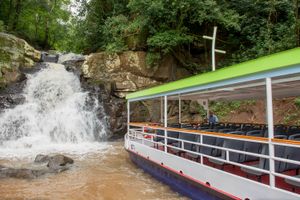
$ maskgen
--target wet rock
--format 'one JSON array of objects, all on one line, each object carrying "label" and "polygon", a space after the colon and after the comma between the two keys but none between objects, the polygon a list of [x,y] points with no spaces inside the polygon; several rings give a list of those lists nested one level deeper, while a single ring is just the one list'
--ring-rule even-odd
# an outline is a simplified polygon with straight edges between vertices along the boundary
[{"label": "wet rock", "polygon": [[42,163],[49,162],[49,158],[50,159],[48,155],[38,154],[35,158],[34,162],[37,163]]},{"label": "wet rock", "polygon": [[74,163],[74,160],[69,157],[65,156],[61,154],[59,154],[51,156],[47,155],[46,155],[41,154],[37,155],[34,161],[36,163],[44,163],[48,162],[47,167],[52,170],[56,170],[68,165]]},{"label": "wet rock", "polygon": [[[0,85],[0,113],[5,109],[13,108],[18,105],[22,104],[25,100],[25,98],[22,94],[24,88],[26,84],[27,78],[25,74],[32,74],[38,71],[46,66],[44,63],[37,63],[34,67],[30,68],[20,68],[19,72],[21,73],[20,77],[19,78],[16,82],[12,82],[3,88],[2,89]],[[0,84],[1,86],[1,82],[0,80]]]},{"label": "wet rock", "polygon": [[3,168],[0,168],[0,178],[10,178],[27,179],[31,179],[36,178],[43,175],[47,173],[47,171],[46,169],[40,170],[29,169],[23,168],[17,169],[5,167],[1,167]]},{"label": "wet rock", "polygon": [[41,57],[41,61],[43,62],[47,62],[56,63],[58,62],[59,56],[58,54],[50,54],[46,52],[43,52]]},{"label": "wet rock", "polygon": [[47,166],[41,165],[38,169],[24,168],[16,168],[8,167],[1,165],[0,166],[0,178],[8,178],[29,179],[33,179],[48,174],[55,174],[69,169],[70,165],[74,163],[73,159],[70,158],[66,156],[60,154],[51,156],[39,154],[40,155],[37,155],[34,161],[35,165],[38,164],[48,163]]},{"label": "wet rock", "polygon": [[55,156],[50,156],[49,159],[49,163],[48,161],[47,167],[52,170],[54,170],[65,169],[65,165],[66,166],[70,164],[73,164],[74,163],[73,159],[70,158],[66,156],[62,155],[53,155]]},{"label": "wet rock", "polygon": [[82,54],[67,53],[68,54],[63,54],[59,56],[58,63],[63,64],[69,63],[72,62],[76,62],[83,61],[85,60],[85,56],[81,55]]}]

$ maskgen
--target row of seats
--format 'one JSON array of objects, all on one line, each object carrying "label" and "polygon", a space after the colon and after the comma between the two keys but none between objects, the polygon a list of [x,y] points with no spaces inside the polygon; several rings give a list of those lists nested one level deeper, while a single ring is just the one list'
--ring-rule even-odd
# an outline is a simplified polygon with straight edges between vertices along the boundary
[{"label": "row of seats", "polygon": [[[263,124],[246,124],[228,123],[221,123],[214,125],[210,125],[206,123],[202,124],[197,124],[198,129],[206,129],[210,128],[219,129],[229,128],[230,129],[246,131],[255,130],[267,130],[267,125]],[[279,125],[275,125],[274,128],[274,132],[287,135],[291,134],[300,133],[300,126],[293,126]]]},{"label": "row of seats", "polygon": [[[182,124],[171,124],[170,127],[187,128],[191,128],[199,130],[215,132],[227,133],[228,132],[241,131],[246,133],[252,131],[260,131],[264,134],[260,136],[263,137],[268,137],[268,130],[266,125],[262,125],[252,124],[254,125],[248,124],[233,124],[235,123],[227,124],[222,123],[220,124],[213,125],[205,124],[198,125]],[[289,126],[278,125],[274,126],[274,135],[286,135],[288,137],[293,135],[294,136],[288,139],[292,139],[300,138],[300,127],[296,126]]]},{"label": "row of seats", "polygon": [[[209,136],[203,136],[203,143],[210,145],[218,146],[231,149],[254,153],[268,155],[268,145],[264,145],[260,143],[220,138]],[[225,161],[218,160],[211,158],[209,160],[210,162],[216,165],[223,167],[226,163],[226,152],[215,148],[201,146],[189,143],[184,143],[183,149],[196,152],[222,159]],[[252,166],[262,169],[269,170],[269,160],[264,158],[260,158],[252,156],[233,152],[229,152],[229,160],[233,162],[242,163],[258,160],[258,164]],[[288,159],[300,161],[300,148],[280,146],[275,146],[275,156]],[[245,131],[237,130],[233,131],[232,129],[223,127],[219,129],[204,129],[202,130],[216,132],[216,131],[229,134],[245,135],[250,136],[261,137],[266,136],[266,131],[260,130],[255,130]],[[200,142],[200,136],[194,134],[190,134],[173,131],[167,131],[167,136],[173,138],[177,138],[183,140],[195,142]],[[276,172],[283,172],[289,170],[295,169],[299,169],[299,165],[292,164],[281,162],[275,161],[275,168]],[[276,135],[273,137],[281,139],[300,140],[300,134],[289,135],[289,137],[286,135]],[[263,173],[254,170],[250,170],[246,168],[241,168],[241,170],[250,175],[258,176],[259,181]],[[176,147],[182,148],[182,143],[172,139],[167,140],[168,145],[172,145]],[[194,159],[199,159],[199,155],[187,152],[185,154],[190,157]],[[293,181],[286,179],[285,181],[290,184],[294,186],[299,187],[299,182]],[[193,129],[197,129],[199,128],[191,125],[186,125],[180,128]],[[173,152],[179,155],[185,152],[176,149],[172,149]],[[153,139],[158,142],[164,142],[164,138],[156,137]],[[162,130],[157,130],[157,134],[163,136],[165,132]],[[172,125],[173,127],[178,128],[178,125]]]}]

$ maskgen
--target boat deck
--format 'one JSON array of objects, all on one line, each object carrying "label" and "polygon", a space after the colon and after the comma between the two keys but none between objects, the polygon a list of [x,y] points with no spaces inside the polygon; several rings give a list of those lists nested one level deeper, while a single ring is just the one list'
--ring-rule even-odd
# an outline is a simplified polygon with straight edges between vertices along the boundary
[{"label": "boat deck", "polygon": [[[130,122],[130,129],[136,134],[135,139],[143,144],[179,157],[197,162],[204,165],[255,181],[265,185],[269,185],[270,176],[268,168],[259,168],[258,166],[263,160],[267,160],[270,158],[267,152],[264,153],[260,150],[255,152],[246,150],[243,148],[238,149],[232,146],[224,146],[224,141],[235,141],[237,145],[241,144],[246,145],[253,144],[260,147],[269,145],[269,139],[263,135],[256,136],[227,133],[218,132],[211,129],[205,130],[197,130],[202,125],[191,125],[186,128],[163,127],[156,123],[138,123]],[[286,139],[274,138],[270,141],[275,147],[275,165],[295,165],[292,167],[286,167],[286,170],[275,171],[275,184],[276,188],[282,189],[293,193],[300,194],[300,188],[297,186],[289,184],[288,178],[293,177],[299,174],[300,166],[298,161],[300,160],[300,141],[296,139],[294,140],[290,139]],[[283,148],[291,149],[297,153],[299,157],[290,159],[281,155],[277,155],[276,151]],[[229,155],[234,157],[234,153],[242,157],[242,155],[251,157],[252,158],[244,161],[228,159]],[[196,135],[202,139],[184,139],[183,134],[192,135]],[[200,150],[203,149],[210,149],[218,154],[210,154]],[[218,144],[209,142],[209,138],[214,138],[221,142]],[[167,144],[165,144],[164,134],[165,130],[168,135],[167,140]],[[223,153],[224,151],[226,156],[222,158]],[[252,170],[255,173],[247,173]],[[177,133],[177,138],[173,135]],[[197,147],[193,149],[191,146]],[[256,169],[252,169],[254,165]]]}]

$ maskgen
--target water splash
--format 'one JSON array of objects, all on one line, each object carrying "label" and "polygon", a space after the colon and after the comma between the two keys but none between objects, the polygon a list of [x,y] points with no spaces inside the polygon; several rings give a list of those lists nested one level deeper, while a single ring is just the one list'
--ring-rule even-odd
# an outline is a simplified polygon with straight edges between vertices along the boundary
[{"label": "water splash", "polygon": [[5,110],[0,116],[0,157],[29,155],[35,153],[46,153],[56,151],[86,152],[88,149],[97,148],[101,139],[106,136],[106,126],[103,120],[98,120],[96,112],[103,109],[99,102],[87,93],[82,91],[79,79],[72,73],[66,71],[62,64],[47,63],[48,66],[35,74],[28,76],[27,84],[23,93],[26,101],[21,105],[19,105],[12,109]]}]

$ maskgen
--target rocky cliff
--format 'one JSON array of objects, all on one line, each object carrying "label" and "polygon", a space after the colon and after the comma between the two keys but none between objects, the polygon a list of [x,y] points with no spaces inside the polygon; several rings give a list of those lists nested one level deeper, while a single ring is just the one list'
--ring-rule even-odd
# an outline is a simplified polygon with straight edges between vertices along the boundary
[{"label": "rocky cliff", "polygon": [[[108,54],[104,52],[96,53],[87,56],[81,68],[82,78],[88,83],[89,87],[93,86],[101,90],[97,89],[102,93],[102,101],[109,120],[110,130],[114,133],[125,133],[127,125],[126,124],[127,120],[126,103],[125,97],[127,93],[132,92],[166,82],[171,80],[175,80],[189,75],[189,73],[184,69],[177,66],[173,57],[165,57],[160,63],[155,66],[149,66],[146,62],[146,52],[140,51],[127,51],[120,54]],[[152,104],[150,105],[143,103],[139,103],[134,108],[140,111],[143,110],[148,113],[153,113]]]},{"label": "rocky cliff", "polygon": [[22,79],[22,74],[20,70],[24,68],[30,68],[34,66],[35,62],[40,61],[41,53],[32,47],[24,40],[16,37],[12,35],[0,32],[0,88],[11,83],[16,82]]},{"label": "rocky cliff", "polygon": [[120,54],[108,54],[104,52],[92,54],[88,56],[82,67],[83,76],[88,79],[95,82],[101,83],[105,83],[105,87],[111,87],[111,90],[115,96],[123,99],[128,92],[132,92],[148,87],[154,86],[170,80],[174,80],[190,75],[185,69],[177,67],[175,60],[171,57],[167,57],[161,61],[157,66],[151,66],[147,65],[146,60],[146,52],[142,51],[127,51]]}]

